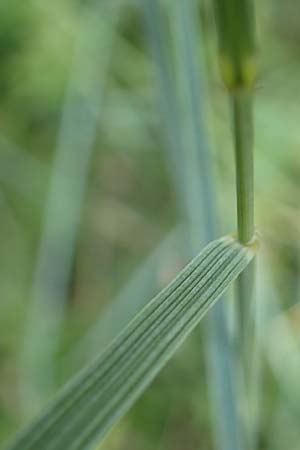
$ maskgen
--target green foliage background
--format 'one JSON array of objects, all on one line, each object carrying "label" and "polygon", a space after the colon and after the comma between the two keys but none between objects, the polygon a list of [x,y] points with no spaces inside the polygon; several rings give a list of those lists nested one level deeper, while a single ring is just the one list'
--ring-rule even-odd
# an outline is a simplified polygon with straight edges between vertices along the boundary
[{"label": "green foliage background", "polygon": [[[179,212],[172,176],[173,168],[166,152],[165,125],[160,113],[155,70],[140,6],[129,0],[123,0],[119,20],[114,26],[113,48],[108,50],[109,63],[100,98],[101,110],[95,132],[92,157],[80,220],[59,343],[54,353],[54,391],[95,352],[75,352],[84,335],[127,284],[133,273],[176,225],[184,220]],[[4,442],[36,409],[34,398],[28,411],[22,405],[25,384],[20,360],[32,294],[32,287],[47,203],[47,193],[67,89],[74,71],[74,55],[83,19],[81,2],[73,0],[31,1],[3,0],[0,6],[0,282],[0,440]],[[256,88],[255,121],[256,214],[258,227],[263,236],[264,245],[259,265],[257,297],[259,305],[260,343],[263,384],[260,394],[259,449],[298,449],[300,400],[297,390],[299,373],[299,289],[300,165],[299,161],[300,71],[299,59],[300,45],[300,14],[291,0],[284,2],[264,0],[257,4],[259,77]],[[211,412],[205,379],[204,352],[206,341],[200,328],[185,344],[130,413],[113,432],[103,446],[108,449],[213,449]],[[225,234],[235,229],[234,169],[227,99],[218,74],[215,30],[211,2],[205,1],[197,6],[202,30],[198,52],[194,57],[203,59],[206,98],[203,105],[209,140],[212,144],[221,229]],[[162,288],[187,260],[188,253],[181,234],[173,246],[168,265],[157,265],[151,288],[144,286],[150,295]],[[174,52],[175,41],[171,1],[164,1],[163,6],[169,53]],[[42,403],[51,395],[47,391]]]}]

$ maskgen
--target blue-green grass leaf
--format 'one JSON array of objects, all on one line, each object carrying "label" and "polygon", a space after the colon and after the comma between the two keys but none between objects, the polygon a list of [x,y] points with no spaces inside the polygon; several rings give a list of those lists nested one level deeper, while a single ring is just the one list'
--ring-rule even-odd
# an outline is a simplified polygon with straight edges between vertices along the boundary
[{"label": "blue-green grass leaf", "polygon": [[171,357],[175,351],[227,288],[246,267],[254,255],[257,245],[244,246],[231,237],[225,237],[212,242],[181,271],[174,280],[143,308],[104,352],[88,367],[84,369],[67,384],[50,405],[30,426],[21,433],[7,450],[75,450],[88,449],[101,442],[107,433],[129,409],[145,390],[149,384]]}]

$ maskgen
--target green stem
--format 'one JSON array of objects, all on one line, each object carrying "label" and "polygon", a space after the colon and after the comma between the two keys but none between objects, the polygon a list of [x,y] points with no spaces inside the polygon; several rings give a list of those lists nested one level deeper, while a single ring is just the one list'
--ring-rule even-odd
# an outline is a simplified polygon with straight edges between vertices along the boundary
[{"label": "green stem", "polygon": [[233,112],[233,117],[235,149],[236,176],[237,209],[238,231],[238,238],[243,243],[247,243],[253,238],[254,232],[254,183],[253,139],[253,124],[252,101],[252,95],[251,91],[242,90],[238,90],[231,93]]},{"label": "green stem", "polygon": [[[233,113],[233,125],[236,172],[237,217],[238,227],[238,239],[244,244],[249,242],[254,237],[254,169],[253,146],[253,122],[252,99],[252,92],[248,90],[240,90],[231,91],[231,98]],[[253,267],[249,267],[237,280],[237,290],[239,306],[239,321],[238,319],[239,330],[238,334],[243,352],[243,356],[246,357],[248,327],[249,323],[248,319],[251,302],[254,280],[254,272]]]},{"label": "green stem", "polygon": [[[214,0],[215,5],[216,21],[219,38],[219,60],[222,79],[229,93],[232,110],[236,174],[238,238],[242,244],[247,244],[254,236],[254,172],[253,149],[253,92],[256,75],[254,0]],[[236,331],[238,356],[238,368],[240,372],[241,398],[241,410],[243,430],[243,444],[248,449],[253,449],[253,431],[249,424],[250,410],[246,403],[250,398],[246,388],[251,380],[249,378],[252,355],[251,347],[252,343],[250,326],[252,325],[250,311],[252,303],[252,294],[254,283],[254,266],[252,265],[241,274],[237,281],[238,314]]]},{"label": "green stem", "polygon": [[[238,238],[244,244],[249,242],[254,237],[254,169],[253,146],[253,106],[252,91],[247,89],[236,89],[230,93],[232,107],[235,157],[236,175]],[[250,400],[247,393],[247,387],[250,381],[248,376],[251,372],[251,346],[252,342],[251,335],[251,316],[250,311],[252,303],[252,298],[254,282],[254,265],[250,264],[246,269],[239,277],[237,281],[238,317],[237,323],[238,353],[240,363],[241,379],[241,396],[243,408],[247,416],[243,422],[244,428],[244,441],[248,449],[252,448],[253,430],[251,430],[250,417],[247,417],[250,412],[248,402]]]}]

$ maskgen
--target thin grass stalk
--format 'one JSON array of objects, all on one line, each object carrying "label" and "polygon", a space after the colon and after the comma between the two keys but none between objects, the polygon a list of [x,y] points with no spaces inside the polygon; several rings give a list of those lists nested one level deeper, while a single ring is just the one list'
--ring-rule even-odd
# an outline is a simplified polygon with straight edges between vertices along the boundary
[{"label": "thin grass stalk", "polygon": [[[189,239],[189,252],[191,256],[201,242],[208,242],[216,236],[216,206],[209,147],[202,109],[204,100],[201,73],[198,66],[197,26],[195,22],[196,12],[194,1],[184,2],[178,0],[173,4],[175,29],[172,35],[176,37],[175,45],[177,56],[175,72],[179,74],[179,82],[175,89],[174,76],[169,69],[171,65],[166,43],[167,39],[163,22],[161,9],[158,0],[145,1],[146,11],[146,21],[148,25],[150,41],[159,77],[159,97],[164,103],[162,111],[172,111],[172,115],[167,115],[167,123],[166,132],[170,157],[176,159],[179,171],[175,177],[176,192],[181,191],[177,197],[179,208],[186,220],[186,226]],[[213,381],[210,385],[216,420],[214,433],[220,449],[227,450],[241,449],[241,435],[236,403],[233,354],[226,323],[226,315],[224,302],[220,302],[212,312],[207,327],[208,344],[207,349],[209,376]],[[177,95],[178,90],[182,95],[180,100]],[[153,31],[154,23],[156,33]]]},{"label": "thin grass stalk", "polygon": [[[252,238],[254,234],[254,172],[253,147],[253,105],[252,92],[245,89],[230,92],[232,108],[234,140],[235,157],[236,179],[237,214],[238,236],[240,242],[245,243],[249,242]],[[240,342],[241,356],[246,374],[248,370],[249,352],[249,337],[251,334],[251,321],[249,321],[251,307],[252,303],[254,283],[254,266],[252,263],[242,275],[238,278],[237,283],[238,309],[237,335]]]},{"label": "thin grass stalk", "polygon": [[242,90],[230,93],[233,112],[233,123],[235,151],[236,177],[237,212],[238,232],[238,238],[242,243],[246,243],[250,241],[254,234],[254,179],[253,142],[253,117],[252,92]]},{"label": "thin grass stalk", "polygon": [[[253,238],[254,232],[254,172],[253,149],[253,91],[256,73],[255,54],[254,5],[252,0],[215,0],[215,7],[217,27],[219,36],[219,51],[220,69],[224,84],[228,91],[232,115],[234,141],[236,176],[237,219],[238,237],[241,243],[247,243]],[[254,283],[254,268],[252,264],[237,280],[237,295],[238,303],[237,326],[237,341],[240,360],[241,380],[245,404],[241,404],[242,408],[241,412],[244,417],[244,434],[249,448],[253,448],[252,434],[249,428],[249,409],[247,403],[247,396],[245,390],[248,383],[249,363],[251,359],[251,345],[250,338],[251,321],[249,321]]]},{"label": "thin grass stalk", "polygon": [[[216,19],[219,36],[220,68],[222,77],[229,94],[229,99],[232,110],[232,115],[234,142],[236,174],[237,220],[239,240],[243,243],[249,242],[254,234],[254,171],[253,148],[253,92],[256,71],[255,58],[254,17],[254,6],[252,0],[215,0]],[[245,347],[245,329],[247,331],[246,312],[251,302],[253,283],[253,267],[247,270],[238,280],[239,313],[239,320],[240,338],[242,342],[241,347]]]},{"label": "thin grass stalk", "polygon": [[[96,134],[101,103],[100,97],[110,53],[107,47],[112,40],[114,26],[107,17],[103,19],[103,7],[88,7],[82,11],[82,25],[76,45],[76,53],[72,70],[72,77],[68,87],[50,182],[48,197],[46,201],[43,227],[34,275],[32,291],[32,301],[26,326],[25,335],[20,364],[24,383],[22,387],[22,408],[24,416],[31,415],[53,391],[55,386],[54,364],[56,351],[64,318],[74,253],[80,221],[81,207],[87,183],[89,167]],[[99,75],[100,60],[102,64],[102,81]]]}]

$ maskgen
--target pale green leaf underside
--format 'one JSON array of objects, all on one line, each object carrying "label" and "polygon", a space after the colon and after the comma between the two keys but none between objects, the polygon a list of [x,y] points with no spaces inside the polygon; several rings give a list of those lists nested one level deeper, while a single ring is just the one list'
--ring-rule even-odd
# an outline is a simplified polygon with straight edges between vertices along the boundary
[{"label": "pale green leaf underside", "polygon": [[22,433],[7,450],[75,450],[86,449],[100,442],[111,428],[128,410],[170,358],[183,340],[194,328],[203,316],[233,280],[243,271],[254,255],[253,247],[243,246],[228,236],[212,242],[193,260],[184,268],[174,280],[151,301],[141,311],[93,364],[79,373],[58,395],[46,411]]}]

